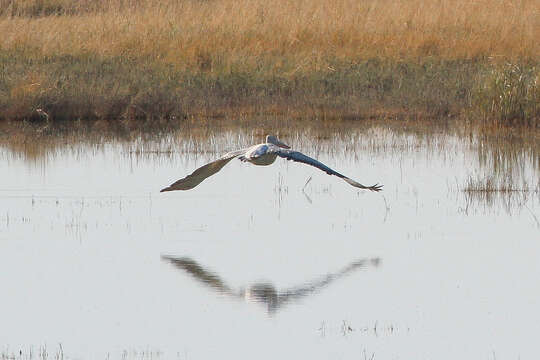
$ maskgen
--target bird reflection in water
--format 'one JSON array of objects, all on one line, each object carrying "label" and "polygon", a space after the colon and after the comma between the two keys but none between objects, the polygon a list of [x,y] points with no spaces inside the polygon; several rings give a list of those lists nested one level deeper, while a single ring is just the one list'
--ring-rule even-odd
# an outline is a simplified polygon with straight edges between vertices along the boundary
[{"label": "bird reflection in water", "polygon": [[265,305],[269,314],[272,315],[289,303],[296,301],[315,293],[327,286],[331,283],[357,270],[371,266],[376,267],[380,265],[380,258],[362,259],[356,260],[340,270],[333,273],[329,273],[325,275],[297,286],[281,290],[276,289],[274,285],[268,282],[255,283],[246,288],[234,289],[229,286],[215,273],[206,269],[193,259],[186,257],[176,257],[161,255],[162,259],[171,263],[179,269],[183,270],[202,283],[210,287],[221,294],[237,298],[243,299],[249,302],[256,302]]}]

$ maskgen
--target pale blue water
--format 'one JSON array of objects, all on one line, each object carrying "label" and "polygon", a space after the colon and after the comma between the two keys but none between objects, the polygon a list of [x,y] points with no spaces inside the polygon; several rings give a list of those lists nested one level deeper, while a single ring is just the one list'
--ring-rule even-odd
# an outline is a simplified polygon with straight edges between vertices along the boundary
[{"label": "pale blue water", "polygon": [[[159,194],[159,190],[224,152],[262,141],[262,136],[236,131],[190,139],[189,133],[174,133],[156,140],[61,145],[34,159],[0,146],[0,291],[0,351],[6,354],[46,346],[53,354],[61,345],[67,357],[81,359],[136,357],[146,356],[181,359],[246,358],[375,359],[530,359],[539,357],[535,340],[540,330],[540,265],[540,204],[538,192],[480,199],[461,192],[470,175],[478,178],[495,172],[479,155],[478,144],[452,136],[435,135],[422,138],[379,128],[354,130],[314,140],[310,131],[282,133],[281,139],[363,184],[384,183],[383,193],[361,191],[316,169],[278,159],[274,165],[261,168],[235,161],[191,191]],[[540,182],[533,154],[522,152],[519,165],[507,167],[533,188]]]}]

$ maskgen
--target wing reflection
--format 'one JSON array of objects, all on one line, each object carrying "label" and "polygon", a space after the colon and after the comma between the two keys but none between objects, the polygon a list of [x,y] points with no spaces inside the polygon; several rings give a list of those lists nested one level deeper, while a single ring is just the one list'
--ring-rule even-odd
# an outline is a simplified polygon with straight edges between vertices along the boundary
[{"label": "wing reflection", "polygon": [[231,297],[243,299],[249,302],[256,302],[265,305],[269,314],[273,314],[291,302],[297,301],[314,293],[322,289],[331,283],[357,270],[371,266],[377,267],[380,263],[380,259],[378,258],[356,260],[340,270],[301,284],[301,285],[279,290],[272,283],[266,282],[256,283],[252,284],[246,288],[241,288],[236,290],[227,285],[217,274],[205,268],[193,259],[186,257],[176,257],[161,255],[162,259],[171,263],[178,268],[186,272],[198,281],[220,293]]}]

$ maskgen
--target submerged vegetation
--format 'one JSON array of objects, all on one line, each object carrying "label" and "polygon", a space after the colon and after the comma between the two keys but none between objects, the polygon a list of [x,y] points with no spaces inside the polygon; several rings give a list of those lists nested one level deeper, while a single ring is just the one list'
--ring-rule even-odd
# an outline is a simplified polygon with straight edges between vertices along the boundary
[{"label": "submerged vegetation", "polygon": [[431,2],[423,0],[370,0],[366,1],[278,0],[271,2],[259,0],[141,0],[135,1],[113,0],[0,0],[0,118],[9,120],[36,118],[38,108],[45,110],[52,119],[84,119],[181,118],[194,115],[217,116],[240,114],[278,114],[296,117],[344,118],[397,117],[467,117],[485,124],[539,126],[540,110],[540,32],[537,1],[484,0],[473,2],[462,0]]},{"label": "submerged vegetation", "polygon": [[529,184],[523,178],[521,183],[514,181],[511,176],[496,176],[492,174],[488,176],[483,176],[477,179],[470,176],[467,180],[463,189],[463,191],[470,194],[479,193],[486,195],[490,193],[501,193],[505,194],[510,193],[540,193],[540,184]]},{"label": "submerged vegetation", "polygon": [[540,182],[536,179],[527,179],[522,177],[521,179],[514,179],[511,175],[497,174],[493,173],[492,175],[476,177],[471,176],[466,180],[462,190],[465,196],[465,210],[476,205],[481,205],[485,208],[501,208],[510,214],[516,209],[520,209],[524,208],[530,213],[536,224],[540,227],[537,216],[525,205],[529,202],[536,203],[540,202]]}]

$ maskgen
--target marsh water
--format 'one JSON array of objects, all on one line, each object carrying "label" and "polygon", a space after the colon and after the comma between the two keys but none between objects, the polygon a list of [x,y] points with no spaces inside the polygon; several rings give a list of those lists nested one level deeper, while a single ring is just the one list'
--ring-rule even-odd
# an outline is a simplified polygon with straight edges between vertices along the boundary
[{"label": "marsh water", "polygon": [[[0,353],[17,358],[39,358],[44,348],[50,355],[78,359],[137,358],[208,359],[535,359],[540,354],[536,342],[540,329],[540,244],[539,145],[534,141],[492,141],[479,135],[465,135],[446,129],[405,129],[395,126],[347,122],[334,126],[261,126],[254,130],[244,126],[192,126],[158,132],[126,132],[104,136],[99,128],[86,131],[57,131],[46,128],[27,130],[23,140],[5,131],[0,146]],[[364,184],[383,183],[384,192],[361,191],[312,167],[279,159],[272,166],[258,167],[235,160],[193,190],[163,193],[159,190],[225,152],[258,143],[271,131],[293,147]]]}]

